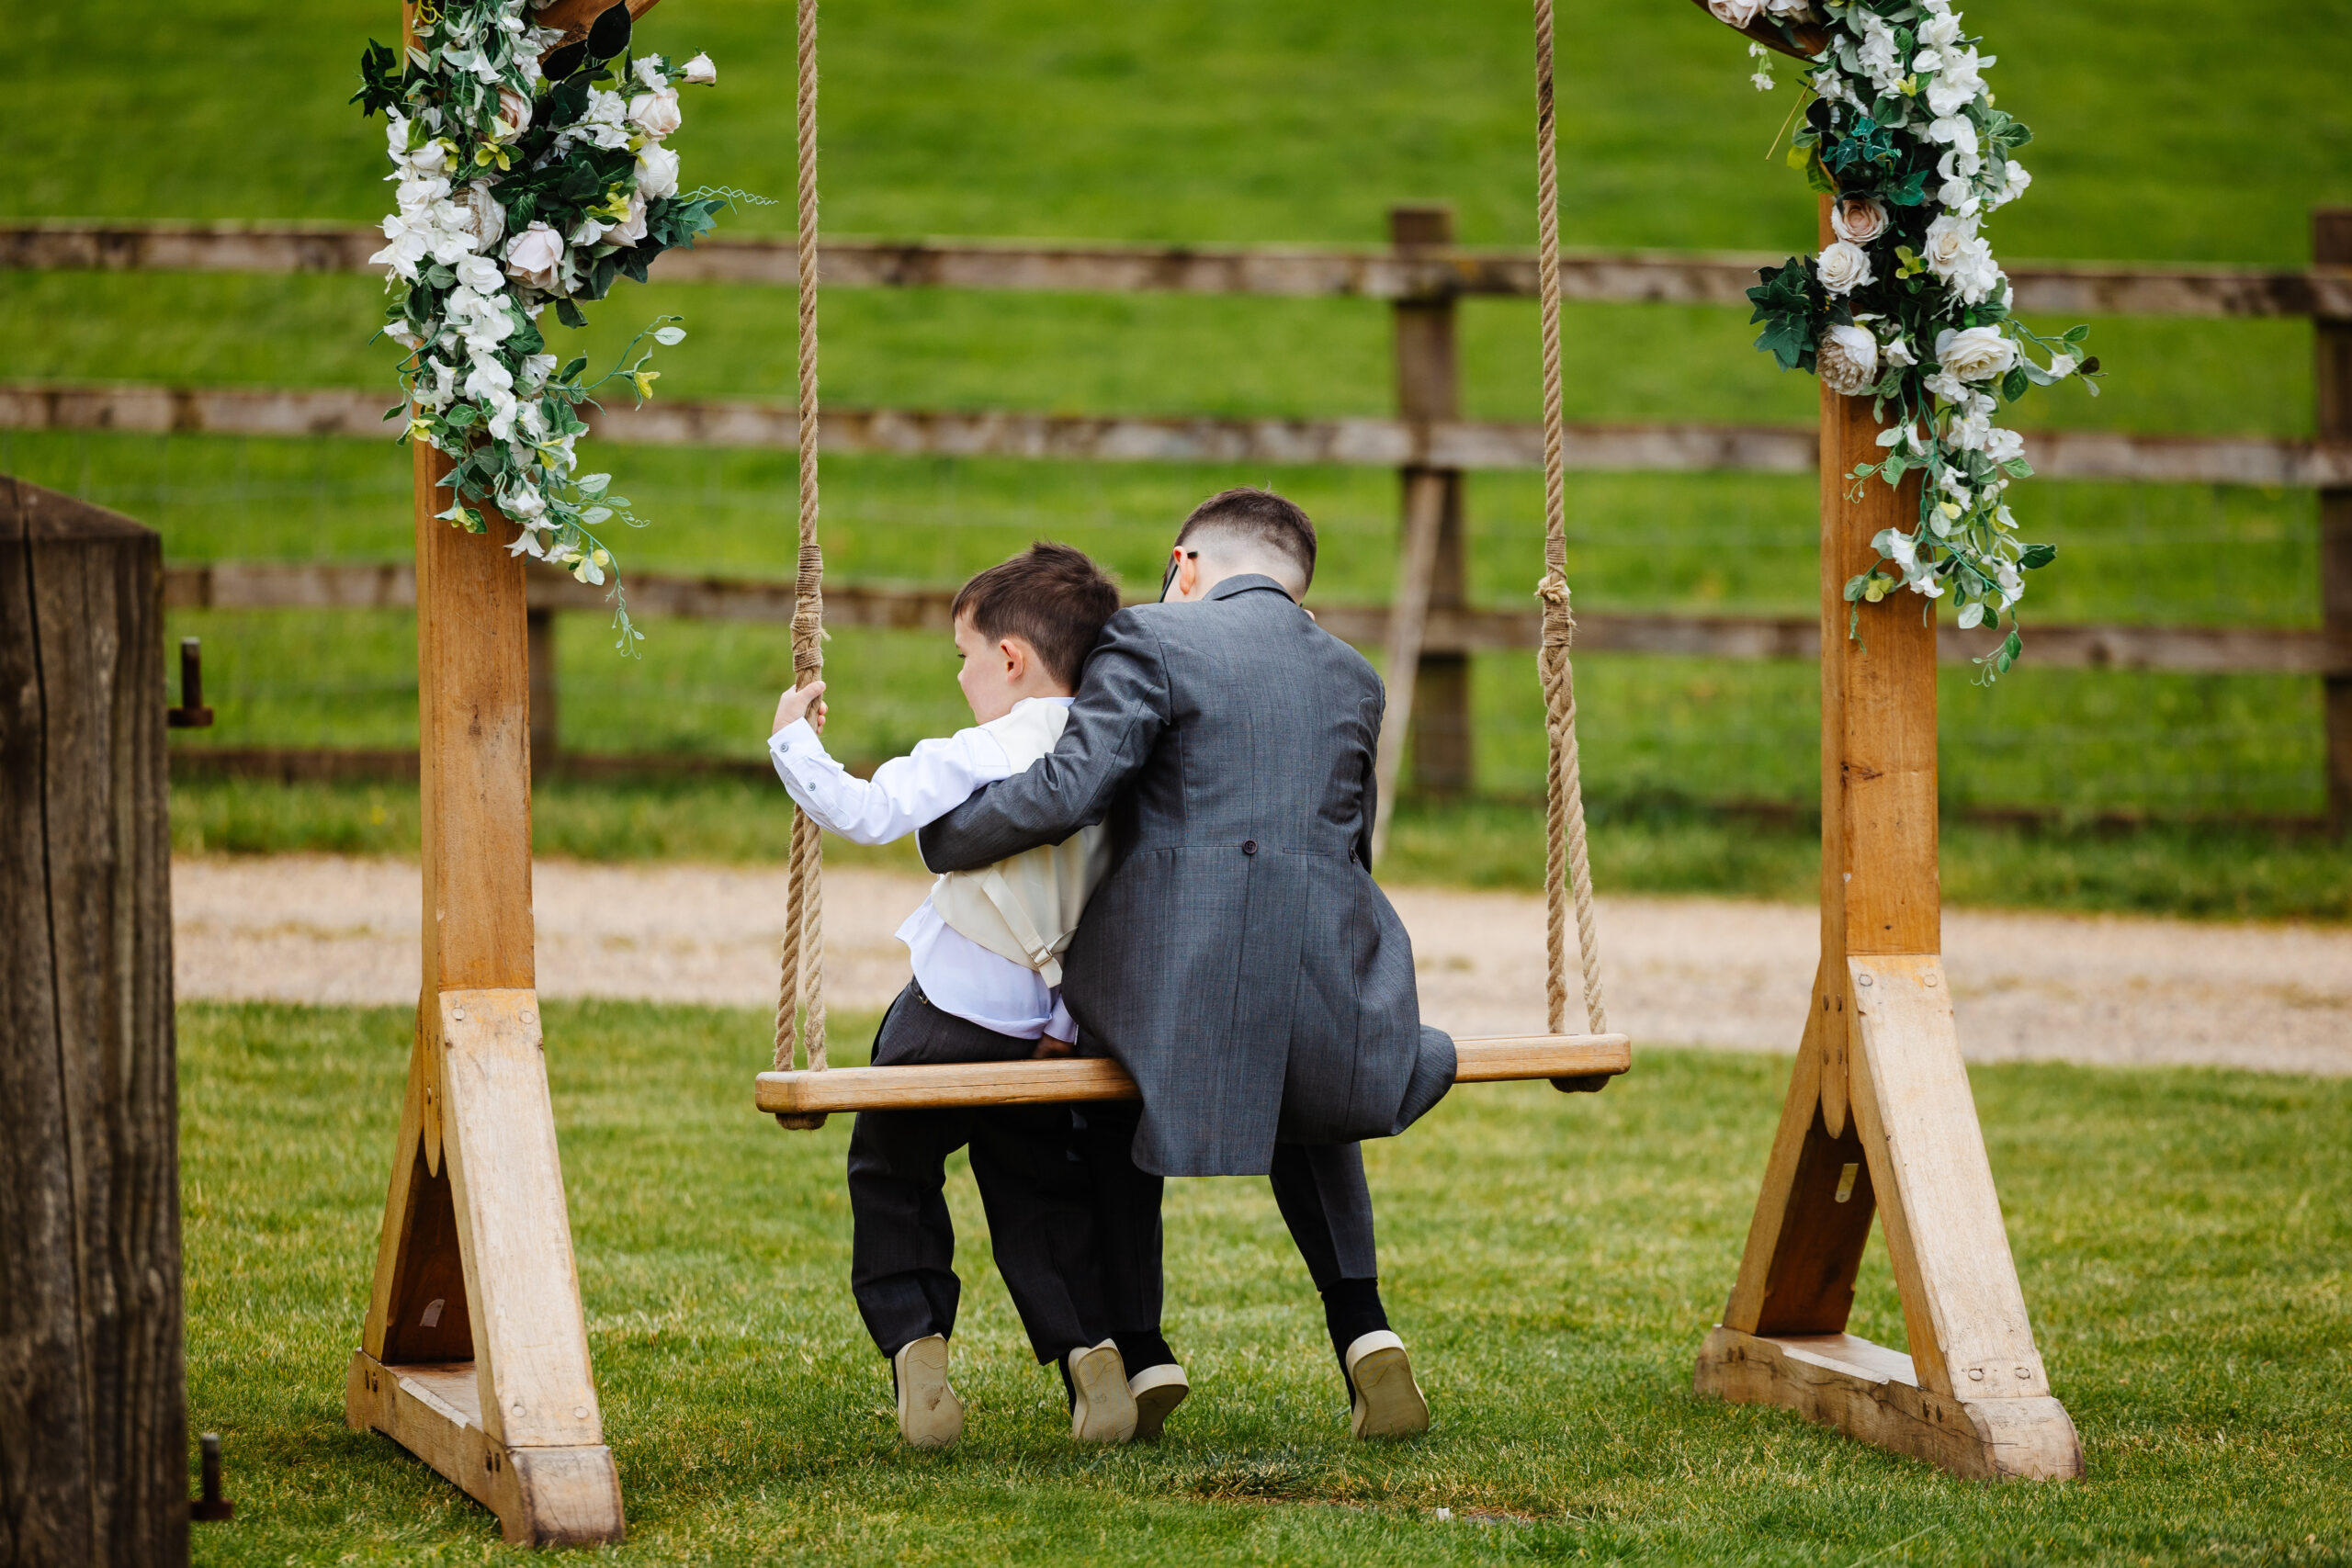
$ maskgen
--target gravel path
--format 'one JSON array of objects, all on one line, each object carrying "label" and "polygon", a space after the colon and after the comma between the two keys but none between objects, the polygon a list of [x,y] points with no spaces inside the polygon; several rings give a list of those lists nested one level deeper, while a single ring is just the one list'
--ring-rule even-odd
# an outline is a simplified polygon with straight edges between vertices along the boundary
[{"label": "gravel path", "polygon": [[[1962,911],[1946,916],[1946,953],[1967,1049],[1973,1060],[2052,1059],[2110,1064],[2210,1064],[2301,1073],[2352,1076],[2352,930]],[[372,1004],[411,1004],[419,982],[417,867],[401,862],[308,857],[182,861],[174,865],[175,971],[181,998]],[[782,872],[686,865],[625,867],[548,862],[536,868],[539,989],[546,995],[773,1007]],[[1817,954],[1817,915],[1812,908],[1713,898],[1604,898],[1600,924],[1611,1023],[1644,1043],[1787,1051],[1796,1044]],[[1525,895],[1406,887],[1394,898],[1415,940],[1426,1014],[1463,1034],[1517,1032],[1542,1025],[1542,901]],[[890,934],[925,891],[920,877],[842,868],[827,875],[829,998],[837,1009],[876,1011],[906,979],[906,957]]]}]

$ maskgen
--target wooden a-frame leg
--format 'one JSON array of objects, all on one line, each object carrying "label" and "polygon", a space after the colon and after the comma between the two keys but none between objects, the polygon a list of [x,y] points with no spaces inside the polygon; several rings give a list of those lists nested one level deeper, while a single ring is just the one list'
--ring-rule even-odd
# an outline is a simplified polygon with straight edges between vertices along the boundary
[{"label": "wooden a-frame leg", "polygon": [[578,1291],[534,996],[527,988],[441,992],[413,1055],[368,1320],[347,1377],[348,1424],[390,1436],[496,1514],[508,1542],[538,1546],[591,1544],[621,1540],[625,1526],[616,1468],[604,1441]]},{"label": "wooden a-frame leg", "polygon": [[[2064,1478],[2081,1474],[2082,1456],[2071,1418],[2051,1393],[2027,1317],[1962,1062],[1939,958],[1933,954],[1848,958],[1845,1023],[1834,1004],[1826,1022],[1818,1006],[1798,1058],[1736,1285],[1720,1325],[1706,1337],[1694,1380],[1696,1390],[1738,1403],[1777,1404],[1862,1439],[1973,1478]],[[1874,1207],[1882,1206],[1910,1347],[1907,1356],[1844,1333]],[[1824,1065],[1838,1059],[1821,1037],[1834,1028],[1846,1037],[1851,1116],[1841,1138],[1829,1134],[1822,1108]]]}]

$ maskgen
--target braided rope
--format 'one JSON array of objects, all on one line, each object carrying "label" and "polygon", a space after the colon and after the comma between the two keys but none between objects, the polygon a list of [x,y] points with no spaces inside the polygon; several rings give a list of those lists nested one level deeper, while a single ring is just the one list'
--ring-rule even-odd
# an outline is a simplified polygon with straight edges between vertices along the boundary
[{"label": "braided rope", "polygon": [[1574,626],[1566,575],[1564,446],[1553,0],[1534,0],[1538,122],[1538,222],[1544,436],[1545,572],[1537,591],[1544,605],[1540,665],[1547,732],[1546,983],[1548,1029],[1555,1034],[1566,1032],[1566,944],[1568,901],[1573,897],[1589,1032],[1606,1032],[1575,722],[1576,705],[1571,659]]},{"label": "braided rope", "polygon": [[[822,554],[819,544],[819,247],[817,0],[797,0],[797,237],[798,277],[798,543],[796,600],[792,626],[795,685],[819,679],[822,669]],[[826,1068],[820,829],[805,812],[796,816],[789,860],[774,1060],[775,1071],[792,1070],[797,1021],[802,1057],[809,1071]],[[822,1125],[824,1116],[778,1115],[779,1123],[793,1129]]]}]

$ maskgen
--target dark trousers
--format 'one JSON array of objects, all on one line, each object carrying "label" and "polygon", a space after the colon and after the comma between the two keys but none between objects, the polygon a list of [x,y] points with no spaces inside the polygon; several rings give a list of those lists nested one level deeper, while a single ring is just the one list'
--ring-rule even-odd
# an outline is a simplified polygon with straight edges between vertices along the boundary
[{"label": "dark trousers", "polygon": [[[955,1232],[944,1193],[945,1160],[967,1145],[989,1224],[995,1260],[1039,1361],[1053,1361],[1108,1336],[1094,1252],[1095,1215],[1067,1107],[859,1112],[850,1139],[847,1171],[854,1227],[852,1289],[865,1324],[885,1356],[920,1337],[952,1335],[961,1292],[954,1269]],[[932,1006],[911,983],[892,1004],[877,1032],[872,1059],[877,1066],[1020,1059],[1033,1055],[1035,1042],[1001,1035]]]},{"label": "dark trousers", "polygon": [[[1162,1335],[1163,1277],[1160,1208],[1165,1179],[1139,1169],[1131,1155],[1140,1106],[1102,1103],[1086,1107],[1079,1117],[1078,1146],[1091,1185],[1102,1271],[1103,1303],[1110,1328],[1131,1371],[1176,1359]],[[1389,1326],[1378,1293],[1374,1212],[1359,1145],[1314,1145],[1277,1144],[1269,1178],[1276,1202],[1325,1306],[1327,1325],[1339,1356],[1358,1336]]]}]

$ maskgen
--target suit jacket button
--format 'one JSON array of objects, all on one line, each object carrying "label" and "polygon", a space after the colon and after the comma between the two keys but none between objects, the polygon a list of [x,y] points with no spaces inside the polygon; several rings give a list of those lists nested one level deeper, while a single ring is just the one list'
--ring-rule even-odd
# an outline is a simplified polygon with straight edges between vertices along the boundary
[{"label": "suit jacket button", "polygon": [[1254,856],[1258,851],[1258,845],[1254,840],[1244,840],[1241,848],[1243,853],[1247,856]]}]

